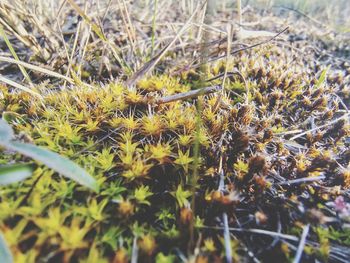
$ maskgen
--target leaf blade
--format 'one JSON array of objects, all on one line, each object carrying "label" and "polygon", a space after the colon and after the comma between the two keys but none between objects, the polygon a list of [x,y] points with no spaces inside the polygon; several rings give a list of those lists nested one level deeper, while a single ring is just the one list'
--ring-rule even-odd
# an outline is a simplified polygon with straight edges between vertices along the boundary
[{"label": "leaf blade", "polygon": [[322,71],[318,80],[317,81],[316,85],[315,83],[315,88],[319,88],[326,80],[328,69],[329,71],[330,66],[329,66],[323,70]]},{"label": "leaf blade", "polygon": [[6,185],[22,181],[31,176],[34,170],[33,165],[29,164],[17,164],[13,165],[10,165],[0,166],[0,185]]},{"label": "leaf blade", "polygon": [[11,150],[13,150],[42,163],[64,176],[77,182],[82,185],[88,187],[98,193],[98,185],[95,179],[88,173],[82,168],[76,164],[72,161],[54,152],[38,147],[34,145],[14,141],[10,141],[6,143],[5,147]]},{"label": "leaf blade", "polygon": [[9,141],[14,137],[14,133],[12,128],[5,120],[1,119],[0,120],[0,143],[5,143]]},{"label": "leaf blade", "polygon": [[6,263],[11,263],[13,262],[13,258],[11,253],[4,238],[2,234],[0,232],[0,256],[1,262]]}]

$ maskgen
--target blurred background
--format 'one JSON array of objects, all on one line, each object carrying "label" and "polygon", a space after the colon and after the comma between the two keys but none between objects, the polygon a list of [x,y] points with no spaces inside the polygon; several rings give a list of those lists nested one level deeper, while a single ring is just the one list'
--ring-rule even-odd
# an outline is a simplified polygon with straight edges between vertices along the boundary
[{"label": "blurred background", "polygon": [[[73,69],[80,78],[102,80],[129,74],[123,67],[123,63],[129,65],[130,70],[134,72],[148,61],[173,40],[176,35],[186,26],[180,37],[176,39],[169,55],[168,62],[177,65],[185,64],[196,56],[200,56],[201,52],[192,52],[202,41],[215,41],[226,39],[229,25],[233,26],[234,32],[238,26],[237,0],[208,0],[207,5],[203,5],[204,1],[193,0],[37,0],[0,0],[0,22],[11,44],[22,61],[30,61],[37,65],[43,65],[68,76]],[[249,30],[263,30],[275,33],[289,27],[288,31],[283,35],[291,40],[304,41],[316,51],[326,50],[337,57],[350,58],[350,0],[241,0],[243,28]],[[17,66],[0,61],[0,72],[19,82],[21,76]],[[7,43],[0,36],[0,51],[3,56],[11,56]],[[96,29],[101,31],[104,36],[95,33]],[[115,59],[117,53],[120,59]]]},{"label": "blurred background", "polygon": [[282,15],[291,12],[299,13],[300,16],[304,14],[328,24],[331,27],[339,32],[346,33],[350,32],[350,0],[247,0],[242,2],[243,5],[251,5],[262,9],[263,10],[270,10],[278,14]]}]

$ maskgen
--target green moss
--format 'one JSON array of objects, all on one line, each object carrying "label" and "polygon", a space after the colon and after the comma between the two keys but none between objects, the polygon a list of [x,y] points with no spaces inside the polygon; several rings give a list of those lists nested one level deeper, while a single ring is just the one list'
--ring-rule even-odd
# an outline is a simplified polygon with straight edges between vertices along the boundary
[{"label": "green moss", "polygon": [[[1,188],[0,226],[17,260],[32,262],[48,257],[52,260],[75,260],[83,258],[106,261],[118,257],[130,258],[135,237],[143,258],[160,262],[175,262],[174,247],[186,253],[191,221],[196,221],[195,237],[202,236],[199,249],[204,258],[223,260],[224,248],[218,230],[203,228],[213,226],[224,211],[229,214],[231,227],[249,218],[246,228],[261,228],[261,221],[253,219],[257,211],[266,213],[268,229],[276,219],[276,210],[283,217],[282,232],[290,229],[292,220],[308,220],[297,207],[304,201],[302,195],[296,197],[291,188],[277,184],[282,180],[292,180],[321,173],[331,176],[337,173],[334,160],[345,166],[348,160],[342,154],[346,146],[343,137],[350,132],[346,123],[326,126],[318,139],[315,134],[289,141],[298,129],[309,130],[309,116],[314,116],[315,126],[324,125],[323,115],[325,110],[332,110],[336,119],[338,103],[331,83],[324,86],[324,94],[316,94],[311,82],[316,78],[301,67],[291,67],[285,63],[285,55],[277,48],[265,49],[266,56],[260,59],[244,54],[229,62],[246,77],[250,91],[249,105],[244,104],[246,93],[245,86],[239,78],[228,80],[227,88],[220,97],[216,94],[201,97],[202,109],[200,131],[196,134],[197,109],[193,100],[179,101],[158,105],[152,104],[152,99],[194,89],[199,75],[195,72],[177,77],[155,76],[142,80],[131,90],[118,83],[111,83],[104,86],[87,87],[83,85],[63,90],[44,93],[42,103],[34,100],[26,93],[8,91],[6,87],[1,87],[1,112],[12,112],[22,118],[20,122],[12,120],[12,124],[18,132],[24,133],[32,142],[68,157],[83,167],[98,180],[101,190],[99,194],[94,194],[81,187],[38,165],[33,177],[20,184]],[[332,229],[325,235],[319,232],[311,237],[322,245],[317,253],[324,259],[330,255],[328,238],[349,246],[344,230]],[[190,184],[194,163],[194,138],[198,138],[200,146],[200,158],[198,166],[198,181],[195,192],[196,208],[193,212],[190,206],[193,197]],[[305,192],[313,197],[308,200],[315,207],[323,194],[317,189],[313,191],[298,184],[296,194]],[[237,240],[232,242],[235,261],[242,256],[244,235],[237,234]],[[220,166],[224,168],[227,187],[220,197],[216,195],[219,177],[218,171]],[[2,152],[0,163],[26,160],[11,153]],[[222,71],[225,63],[213,64],[209,77]],[[280,249],[290,259],[291,253],[284,244]],[[268,240],[252,234],[254,241],[264,243]],[[325,149],[329,151],[330,160],[319,154]],[[319,186],[332,187],[332,183],[320,181]],[[300,235],[299,230],[291,234]],[[220,164],[220,154],[224,158]]]}]

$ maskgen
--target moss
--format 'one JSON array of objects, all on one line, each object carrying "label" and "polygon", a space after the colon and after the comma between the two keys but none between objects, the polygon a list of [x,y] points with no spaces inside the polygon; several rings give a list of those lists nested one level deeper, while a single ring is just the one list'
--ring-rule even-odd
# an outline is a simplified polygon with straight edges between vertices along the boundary
[{"label": "moss", "polygon": [[[345,167],[349,166],[349,157],[344,154],[348,146],[344,138],[350,134],[348,122],[325,125],[325,113],[330,121],[340,117],[335,90],[336,83],[324,83],[321,92],[314,88],[315,76],[300,67],[290,67],[286,62],[286,55],[274,46],[262,51],[262,57],[258,59],[248,54],[242,54],[228,63],[238,68],[247,80],[250,92],[249,104],[245,104],[246,89],[240,78],[230,78],[222,94],[207,95],[201,98],[201,129],[196,135],[196,120],[197,112],[194,100],[177,101],[161,105],[152,104],[150,99],[191,90],[199,79],[200,74],[192,70],[177,77],[162,75],[143,79],[132,89],[115,82],[101,86],[89,87],[82,85],[59,91],[45,92],[43,103],[34,100],[26,93],[10,91],[1,85],[1,111],[21,115],[22,121],[11,121],[17,131],[25,134],[34,143],[65,155],[87,169],[99,182],[101,189],[100,194],[94,194],[38,165],[34,176],[21,184],[1,188],[1,227],[17,261],[24,258],[29,262],[49,257],[53,260],[101,259],[125,262],[130,259],[135,239],[145,261],[169,262],[175,258],[172,248],[177,248],[186,253],[191,222],[199,220],[195,230],[195,237],[201,236],[198,245],[203,263],[212,260],[223,260],[224,248],[216,230],[209,227],[215,226],[215,219],[226,211],[233,227],[245,220],[245,228],[265,227],[273,231],[279,213],[282,232],[287,232],[296,220],[305,224],[310,219],[304,211],[326,201],[322,199],[324,191],[340,183],[345,188],[350,187],[347,170],[338,169],[337,163]],[[269,238],[252,234],[251,240],[246,240],[244,235],[238,234],[232,244],[236,261],[244,255],[242,242],[264,246]],[[191,178],[194,167],[194,149],[195,137],[200,141],[199,177],[194,197],[191,191]],[[329,180],[315,182],[315,188],[307,188],[304,184],[288,185],[279,183],[302,178],[310,178],[324,174]],[[316,231],[310,237],[322,245],[321,258],[329,257],[329,242],[320,238],[320,233]],[[296,131],[310,129],[310,115],[316,126],[324,127],[314,132],[292,139]],[[217,191],[219,176],[219,166],[223,167],[227,186],[223,192]],[[11,160],[26,161],[10,153],[2,152],[0,162],[5,163]],[[227,65],[221,62],[211,65],[209,77],[217,74]],[[287,243],[281,243],[278,250],[288,258],[292,257]],[[336,227],[332,236],[341,236],[342,231]],[[196,199],[195,212],[191,207],[192,198]],[[327,192],[330,198],[335,198],[336,194]]]}]

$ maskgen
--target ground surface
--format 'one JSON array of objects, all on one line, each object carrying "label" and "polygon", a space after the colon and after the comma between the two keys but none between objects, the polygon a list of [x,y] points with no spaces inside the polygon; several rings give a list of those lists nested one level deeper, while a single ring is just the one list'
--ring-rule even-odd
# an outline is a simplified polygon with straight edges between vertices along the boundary
[{"label": "ground surface", "polygon": [[[274,13],[258,11],[251,7],[243,10],[246,22],[261,21],[250,29],[284,33],[274,38],[238,39],[233,33],[232,56],[227,56],[226,23],[236,17],[232,8],[220,10],[203,20],[211,24],[206,33],[199,31],[203,11],[200,7],[189,31],[181,35],[147,74],[130,84],[135,73],[171,41],[193,12],[196,6],[179,7],[160,1],[159,10],[173,8],[177,12],[158,15],[156,27],[156,36],[152,42],[152,12],[144,12],[144,18],[133,14],[145,7],[139,6],[128,15],[129,4],[113,6],[103,5],[95,13],[87,6],[84,11],[90,18],[77,19],[76,10],[68,5],[62,7],[60,28],[52,15],[60,9],[49,5],[47,14],[36,18],[45,21],[39,29],[39,22],[27,14],[34,9],[22,7],[15,10],[5,4],[1,6],[10,41],[22,60],[64,75],[70,78],[53,77],[29,67],[29,77],[42,99],[8,85],[0,86],[0,112],[16,130],[17,139],[41,146],[66,156],[83,167],[97,180],[100,187],[99,193],[94,193],[38,164],[32,177],[22,182],[1,188],[0,228],[17,262],[154,262],[223,262],[231,260],[238,262],[289,262],[303,251],[301,261],[347,262],[350,255],[350,217],[349,192],[350,185],[349,112],[350,91],[349,36],[292,11]],[[224,83],[224,88],[208,94],[163,103],[169,96]],[[1,75],[30,87],[15,63],[1,63]],[[2,150],[0,164],[27,162],[31,161],[13,152]],[[13,16],[4,14],[16,14],[23,24],[22,29],[32,34],[33,38],[16,36],[21,28]],[[98,36],[97,24],[103,24],[104,35],[114,44],[108,43]],[[6,42],[0,42],[3,57],[11,57]],[[115,30],[116,20],[124,25],[123,30]],[[162,26],[162,16],[173,23]],[[180,17],[181,7],[188,11]],[[113,51],[116,46],[119,53],[118,57]]]}]

